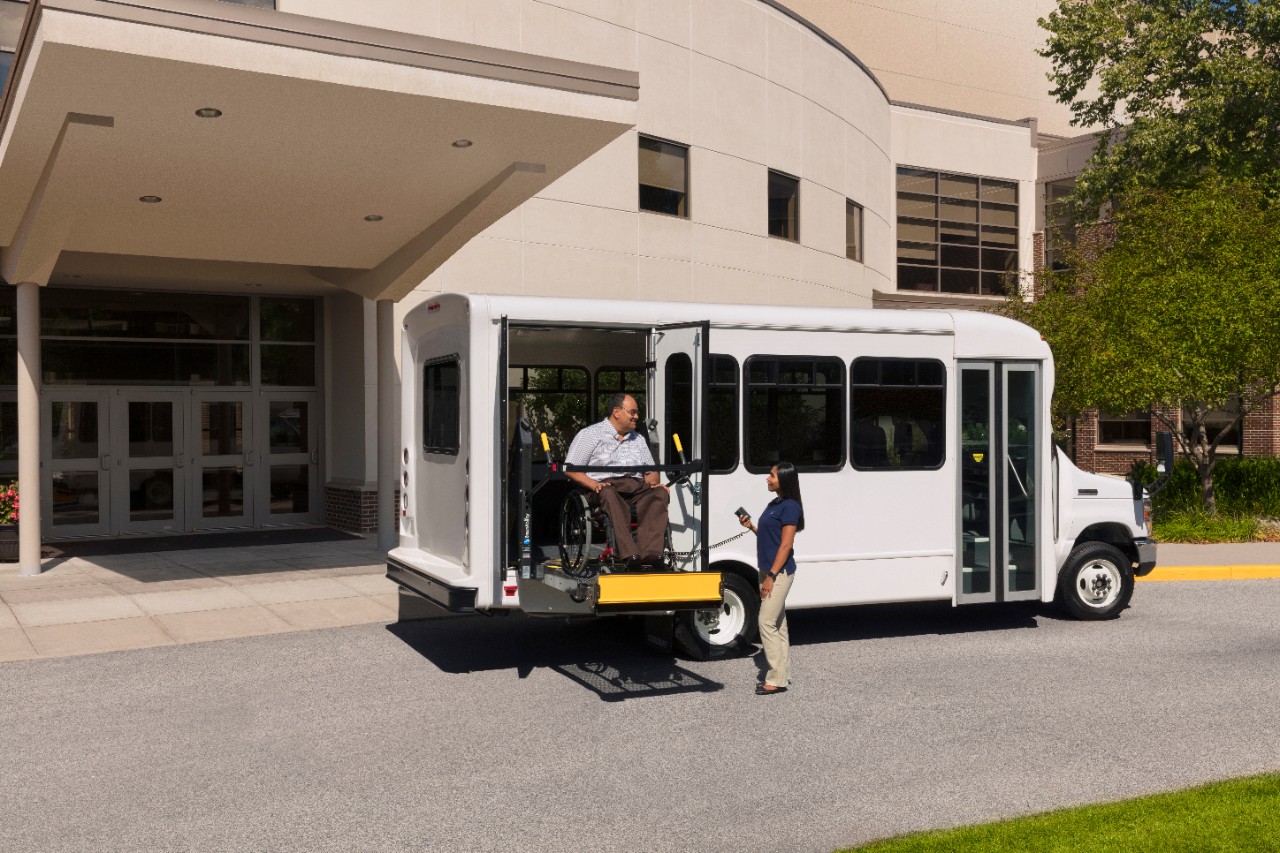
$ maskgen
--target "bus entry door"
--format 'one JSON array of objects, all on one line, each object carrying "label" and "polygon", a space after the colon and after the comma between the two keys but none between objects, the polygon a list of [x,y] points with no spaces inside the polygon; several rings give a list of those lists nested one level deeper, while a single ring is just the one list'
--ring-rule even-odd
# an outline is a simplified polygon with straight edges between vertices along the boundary
[{"label": "bus entry door", "polygon": [[1040,543],[1045,529],[1040,470],[1048,429],[1043,421],[1039,366],[1031,362],[959,362],[959,553],[956,596],[957,604],[1039,599],[1040,564],[1045,558]]},{"label": "bus entry door", "polygon": [[654,327],[651,332],[650,343],[648,394],[650,402],[649,429],[655,460],[666,469],[661,477],[670,487],[669,524],[674,567],[686,571],[704,570],[707,565],[707,551],[705,509],[707,501],[706,395],[705,390],[709,367],[709,321]]}]

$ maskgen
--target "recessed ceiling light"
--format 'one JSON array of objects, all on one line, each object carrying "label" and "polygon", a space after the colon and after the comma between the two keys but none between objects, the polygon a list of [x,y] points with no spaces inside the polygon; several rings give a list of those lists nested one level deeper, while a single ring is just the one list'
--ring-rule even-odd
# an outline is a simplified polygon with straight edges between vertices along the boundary
[{"label": "recessed ceiling light", "polygon": [[139,201],[148,204],[154,204],[159,203],[163,200],[161,197],[153,195],[146,195],[139,198]]},{"label": "recessed ceiling light", "polygon": [[365,215],[364,220],[368,222],[378,222],[383,220],[383,216],[376,214]]},{"label": "recessed ceiling light", "polygon": [[222,111],[216,108],[210,107],[196,109],[195,115],[202,118],[216,118],[223,115]]},{"label": "recessed ceiling light", "polygon": [[452,146],[456,148],[467,148],[472,146],[473,142],[468,139],[458,139],[452,143]]}]

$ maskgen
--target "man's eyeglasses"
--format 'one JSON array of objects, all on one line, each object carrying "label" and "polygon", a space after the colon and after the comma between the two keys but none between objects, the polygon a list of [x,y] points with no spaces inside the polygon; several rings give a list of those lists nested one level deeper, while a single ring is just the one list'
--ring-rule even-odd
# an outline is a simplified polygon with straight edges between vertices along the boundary
[{"label": "man's eyeglasses", "polygon": [[636,409],[621,409],[626,414],[633,416],[638,416],[640,410]]}]

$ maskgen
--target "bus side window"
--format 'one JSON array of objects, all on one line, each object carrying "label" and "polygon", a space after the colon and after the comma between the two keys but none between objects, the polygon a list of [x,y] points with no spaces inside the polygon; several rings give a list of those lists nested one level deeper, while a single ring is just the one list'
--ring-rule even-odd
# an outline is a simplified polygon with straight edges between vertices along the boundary
[{"label": "bus side window", "polygon": [[553,456],[563,458],[577,432],[589,424],[588,385],[588,371],[583,367],[554,366],[513,366],[509,368],[508,383],[509,414],[508,419],[508,432],[513,432],[516,419],[521,416],[528,419],[534,431],[534,460],[543,463],[546,455],[537,436],[545,432],[551,441]]},{"label": "bus side window", "polygon": [[800,472],[837,471],[844,466],[845,366],[841,359],[812,356],[751,356],[746,361],[744,372],[746,400],[744,407],[746,445],[744,454],[747,470],[753,473],[766,473],[779,461],[791,461]]},{"label": "bus side window", "polygon": [[739,369],[737,361],[732,356],[712,354],[710,372],[707,384],[709,413],[707,428],[709,471],[715,473],[729,473],[736,469],[739,463]]},{"label": "bus side window", "polygon": [[929,470],[941,467],[945,458],[945,369],[940,361],[865,357],[854,360],[851,376],[852,464],[858,470]]}]

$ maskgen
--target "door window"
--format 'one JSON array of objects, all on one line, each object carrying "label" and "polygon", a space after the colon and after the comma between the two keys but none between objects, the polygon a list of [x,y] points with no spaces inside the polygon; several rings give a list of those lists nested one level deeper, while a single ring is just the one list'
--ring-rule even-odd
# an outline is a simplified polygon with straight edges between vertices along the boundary
[{"label": "door window", "polygon": [[456,455],[460,448],[460,365],[457,356],[426,364],[423,373],[423,422],[424,452],[429,453]]}]

